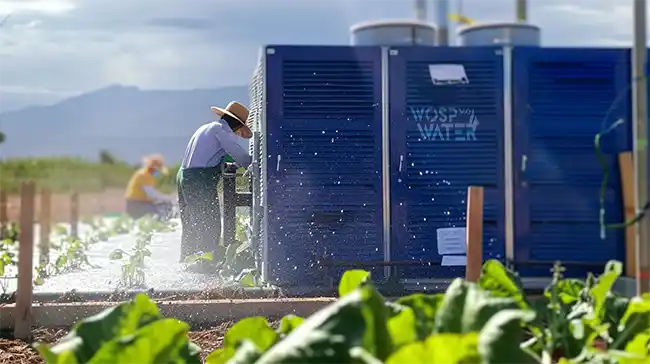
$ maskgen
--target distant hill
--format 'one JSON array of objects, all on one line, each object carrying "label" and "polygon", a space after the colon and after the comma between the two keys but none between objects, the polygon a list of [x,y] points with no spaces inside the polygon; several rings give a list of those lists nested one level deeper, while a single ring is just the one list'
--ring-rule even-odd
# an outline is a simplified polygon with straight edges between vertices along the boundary
[{"label": "distant hill", "polygon": [[0,128],[6,135],[6,140],[0,148],[0,155],[5,158],[51,156],[75,156],[96,160],[101,149],[107,150],[117,157],[130,162],[138,162],[143,154],[155,152],[161,153],[172,163],[180,162],[187,142],[196,127],[215,118],[209,107],[215,105],[225,106],[229,101],[236,100],[248,103],[249,95],[247,86],[240,86],[211,89],[176,91],[142,90],[136,87],[115,85],[67,99],[50,106],[36,106],[0,114]]}]

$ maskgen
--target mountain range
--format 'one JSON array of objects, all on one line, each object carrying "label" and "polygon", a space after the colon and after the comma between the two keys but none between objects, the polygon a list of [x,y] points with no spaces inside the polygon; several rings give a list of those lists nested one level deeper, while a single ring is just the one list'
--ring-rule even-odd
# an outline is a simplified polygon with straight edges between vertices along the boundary
[{"label": "mountain range", "polygon": [[98,160],[100,150],[108,151],[117,158],[130,162],[138,162],[144,154],[161,153],[171,164],[181,161],[188,140],[198,126],[215,118],[210,109],[212,105],[224,106],[231,101],[235,100],[248,104],[249,94],[247,86],[236,86],[211,89],[183,90],[144,90],[132,86],[114,85],[63,100],[48,106],[32,106],[0,114],[0,128],[6,135],[6,139],[0,148],[0,158],[63,156],[71,156],[94,160]]}]

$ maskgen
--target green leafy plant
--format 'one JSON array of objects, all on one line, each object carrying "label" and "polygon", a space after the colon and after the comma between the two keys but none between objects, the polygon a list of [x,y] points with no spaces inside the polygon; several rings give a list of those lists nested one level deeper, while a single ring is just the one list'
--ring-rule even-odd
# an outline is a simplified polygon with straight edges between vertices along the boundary
[{"label": "green leafy plant", "polygon": [[255,268],[255,262],[251,246],[251,234],[250,217],[243,215],[237,215],[236,220],[236,231],[235,242],[224,249],[222,248],[218,250],[216,255],[212,252],[198,252],[185,258],[183,264],[190,265],[207,264],[213,272],[221,276],[224,281],[233,281],[244,287],[257,287],[264,286],[259,270]]},{"label": "green leafy plant", "polygon": [[54,230],[54,237],[50,244],[50,249],[54,251],[56,255],[55,259],[44,264],[40,265],[35,268],[35,276],[34,285],[42,285],[46,279],[55,275],[76,271],[85,268],[97,268],[97,266],[91,264],[86,253],[92,243],[105,239],[97,235],[103,233],[98,229],[94,228],[83,240],[70,235],[65,227],[61,226],[56,226]]},{"label": "green leafy plant", "polygon": [[131,287],[143,287],[146,285],[145,276],[145,266],[144,259],[151,256],[151,252],[148,248],[151,238],[153,234],[150,232],[138,232],[137,234],[135,243],[130,254],[120,249],[117,249],[111,252],[109,259],[114,260],[121,260],[126,258],[123,262],[121,270],[121,282],[124,286]]},{"label": "green leafy plant", "polygon": [[[109,260],[122,260],[121,275],[121,285],[128,287],[143,287],[146,285],[145,262],[146,257],[151,257],[151,252],[148,247],[155,232],[172,232],[176,228],[176,224],[169,222],[163,222],[151,216],[146,216],[139,219],[133,224],[128,226],[135,227],[135,243],[132,247],[130,252],[126,252],[121,249],[116,249],[111,252],[109,256]],[[124,221],[118,226],[123,227]]]},{"label": "green leafy plant", "polygon": [[4,239],[0,241],[0,293],[2,296],[6,296],[8,289],[8,280],[16,277],[15,274],[11,276],[5,276],[10,271],[17,271],[17,263],[18,265],[16,249],[17,251],[17,241],[12,239]]},{"label": "green leafy plant", "polygon": [[17,225],[17,224],[11,222],[4,224],[0,224],[0,240],[5,240],[18,241],[19,237],[19,229]]},{"label": "green leafy plant", "polygon": [[186,335],[189,330],[189,325],[174,319],[162,317],[155,304],[143,295],[139,295],[131,302],[125,302],[100,314],[77,323],[69,334],[53,347],[40,344],[34,345],[47,363],[65,364],[78,363],[185,363],[199,364],[198,356],[199,348],[189,342]]},{"label": "green leafy plant", "polygon": [[[207,356],[205,364],[236,363],[353,363],[358,364],[399,363],[478,363],[561,363],[568,364],[595,363],[646,364],[650,362],[650,326],[647,319],[650,312],[650,295],[632,298],[621,297],[612,292],[611,287],[620,273],[620,263],[611,261],[602,275],[597,278],[590,276],[586,282],[563,279],[561,266],[556,264],[552,281],[541,301],[526,297],[515,274],[496,261],[488,261],[484,266],[479,283],[472,283],[459,279],[454,280],[444,294],[427,295],[419,293],[389,303],[377,291],[367,271],[346,271],[339,285],[339,299],[306,319],[292,315],[283,318],[278,328],[273,330],[264,317],[251,317],[238,321],[225,335],[222,347]],[[133,302],[121,304],[101,314],[78,323],[69,336],[54,346],[36,345],[47,363],[199,363],[198,348],[187,340],[187,325],[176,321],[162,318],[155,306],[145,295],[140,295]],[[606,339],[607,347],[596,347],[593,342],[598,337]]]}]

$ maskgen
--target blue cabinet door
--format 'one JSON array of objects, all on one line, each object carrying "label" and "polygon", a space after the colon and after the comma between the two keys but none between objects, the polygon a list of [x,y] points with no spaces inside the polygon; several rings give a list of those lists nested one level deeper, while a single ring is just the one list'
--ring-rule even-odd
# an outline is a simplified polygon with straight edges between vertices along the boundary
[{"label": "blue cabinet door", "polygon": [[624,230],[608,231],[602,236],[599,222],[600,204],[600,192],[604,171],[594,146],[594,136],[620,119],[626,122],[602,138],[602,150],[611,173],[605,192],[606,222],[619,222],[623,219],[620,181],[617,165],[617,153],[630,149],[629,51],[618,49],[601,49],[531,48],[524,47],[513,50],[513,81],[514,85],[513,110],[515,173],[515,266],[524,275],[546,277],[553,262],[559,260],[568,263],[566,275],[584,277],[587,271],[601,272],[605,262],[611,259],[624,260]]},{"label": "blue cabinet door", "polygon": [[467,187],[472,185],[485,187],[484,228],[484,258],[504,258],[503,111],[503,61],[500,48],[455,48],[399,47],[389,50],[391,190],[391,261],[427,261],[426,267],[402,269],[404,278],[447,278],[464,276],[464,266],[446,265],[449,258],[442,258],[450,251],[438,249],[437,230],[447,228],[463,228],[465,224]]},{"label": "blue cabinet door", "polygon": [[[270,277],[273,282],[288,285],[312,285],[328,278],[337,282],[343,269],[326,268],[331,262],[384,261],[384,253],[382,237],[381,118],[381,50],[376,47],[270,46],[266,50],[266,89],[267,105],[266,136],[268,144],[267,256]],[[372,274],[379,275],[383,270],[377,269]]]}]

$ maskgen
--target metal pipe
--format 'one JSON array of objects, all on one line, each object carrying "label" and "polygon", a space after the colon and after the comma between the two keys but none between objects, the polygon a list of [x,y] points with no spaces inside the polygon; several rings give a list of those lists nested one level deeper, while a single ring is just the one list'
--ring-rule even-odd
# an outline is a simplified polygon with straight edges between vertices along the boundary
[{"label": "metal pipe", "polygon": [[[382,47],[382,54],[381,74],[382,84],[382,166],[382,201],[383,211],[382,215],[383,229],[383,245],[384,261],[391,261],[391,216],[390,212],[391,208],[391,190],[390,185],[391,181],[390,158],[390,110],[389,105],[390,101],[389,90],[389,47]],[[391,271],[389,267],[385,267],[384,272],[387,279],[391,277]]]},{"label": "metal pipe", "polygon": [[523,23],[527,22],[527,0],[516,0],[516,20]]},{"label": "metal pipe", "polygon": [[505,190],[504,201],[505,223],[505,254],[507,260],[515,260],[514,217],[515,212],[514,203],[514,196],[515,192],[514,179],[514,161],[513,138],[513,121],[512,114],[513,110],[512,59],[512,36],[510,28],[506,28],[504,39],[499,39],[503,46],[503,77],[504,97],[503,101],[504,115],[504,128],[503,132],[504,148],[504,174]]},{"label": "metal pipe", "polygon": [[[639,214],[649,198],[650,186],[648,179],[648,148],[647,144],[648,136],[648,103],[646,71],[647,53],[647,29],[646,12],[647,6],[645,0],[635,0],[633,9],[634,13],[634,26],[633,30],[634,38],[632,55],[633,79],[633,108],[634,112],[633,135],[635,171],[635,190],[636,210]],[[636,251],[637,267],[637,295],[647,292],[650,292],[650,217],[646,216],[637,223]]]},{"label": "metal pipe", "polygon": [[437,36],[437,42],[439,46],[447,46],[449,43],[449,0],[436,0],[436,8],[435,15],[436,13]]}]

